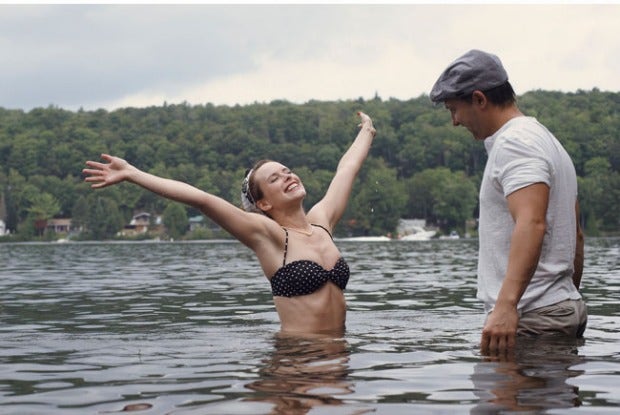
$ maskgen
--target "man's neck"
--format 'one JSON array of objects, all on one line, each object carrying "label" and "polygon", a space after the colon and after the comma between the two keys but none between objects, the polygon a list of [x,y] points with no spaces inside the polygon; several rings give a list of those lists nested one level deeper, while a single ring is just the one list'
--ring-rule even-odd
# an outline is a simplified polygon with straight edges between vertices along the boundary
[{"label": "man's neck", "polygon": [[498,131],[501,128],[508,122],[513,119],[524,115],[517,106],[518,105],[514,104],[506,107],[496,107],[493,116],[491,120],[491,125],[493,133],[491,135]]}]

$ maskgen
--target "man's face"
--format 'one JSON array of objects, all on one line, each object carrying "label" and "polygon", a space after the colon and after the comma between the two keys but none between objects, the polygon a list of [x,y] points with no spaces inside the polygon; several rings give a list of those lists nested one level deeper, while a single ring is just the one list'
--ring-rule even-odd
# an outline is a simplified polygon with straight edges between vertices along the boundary
[{"label": "man's face", "polygon": [[454,126],[462,126],[469,130],[476,140],[484,140],[488,135],[483,127],[481,115],[478,107],[470,102],[459,99],[449,99],[444,102],[446,108],[450,111],[452,122]]}]

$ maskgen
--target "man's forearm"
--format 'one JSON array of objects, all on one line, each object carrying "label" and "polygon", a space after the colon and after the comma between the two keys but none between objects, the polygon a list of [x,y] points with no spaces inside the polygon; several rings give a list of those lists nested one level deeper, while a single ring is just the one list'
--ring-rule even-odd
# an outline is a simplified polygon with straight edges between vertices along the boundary
[{"label": "man's forearm", "polygon": [[583,270],[584,258],[584,236],[579,225],[578,225],[574,263],[574,270],[572,279],[575,286],[579,291],[581,282]]}]

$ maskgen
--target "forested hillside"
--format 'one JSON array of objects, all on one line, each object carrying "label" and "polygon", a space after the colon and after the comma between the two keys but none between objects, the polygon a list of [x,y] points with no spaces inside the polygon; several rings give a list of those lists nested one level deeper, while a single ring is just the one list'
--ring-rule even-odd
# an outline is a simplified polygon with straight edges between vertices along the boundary
[{"label": "forested hillside", "polygon": [[[379,235],[394,231],[400,218],[422,218],[448,232],[454,228],[462,232],[466,221],[477,216],[477,191],[486,156],[483,144],[475,141],[465,129],[452,127],[448,111],[432,105],[426,95],[406,101],[382,99],[294,104],[284,101],[233,107],[226,106],[178,104],[156,107],[72,112],[54,106],[27,111],[0,109],[0,216],[17,239],[37,238],[36,221],[54,218],[69,218],[86,229],[81,237],[94,239],[111,238],[138,211],[185,217],[199,215],[193,209],[178,206],[129,184],[95,191],[82,181],[81,171],[86,159],[96,159],[104,152],[123,157],[143,170],[188,182],[237,204],[243,172],[258,159],[270,158],[288,165],[301,177],[308,191],[307,206],[315,203],[325,190],[340,157],[357,133],[356,111],[361,110],[371,115],[378,133],[369,157],[357,182],[348,210],[336,231],[336,235]],[[616,210],[620,203],[620,94],[596,90],[573,93],[531,91],[517,98],[521,108],[527,115],[535,116],[557,136],[573,158],[579,178],[582,219],[588,235],[620,231],[620,216]]]}]

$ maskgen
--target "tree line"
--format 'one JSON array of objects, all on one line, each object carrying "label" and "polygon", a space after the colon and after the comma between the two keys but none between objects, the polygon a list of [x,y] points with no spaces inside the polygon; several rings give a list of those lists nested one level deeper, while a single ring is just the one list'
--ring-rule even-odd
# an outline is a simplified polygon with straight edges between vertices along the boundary
[{"label": "tree line", "polygon": [[[246,169],[261,158],[277,160],[290,167],[301,177],[308,192],[306,206],[312,206],[325,191],[340,157],[356,135],[357,111],[362,110],[370,115],[378,132],[369,156],[356,183],[347,211],[334,233],[339,236],[380,235],[395,232],[399,218],[423,218],[446,233],[452,230],[464,231],[465,223],[477,217],[477,192],[486,159],[486,150],[465,129],[452,127],[448,110],[432,105],[427,95],[408,100],[382,99],[377,96],[370,100],[318,101],[296,104],[281,100],[241,106],[190,105],[186,103],[138,108],[123,108],[115,110],[69,111],[53,106],[26,111],[0,108],[0,216],[15,239],[24,240],[43,237],[37,223],[53,218],[72,218],[74,224],[83,228],[81,239],[112,239],[136,211],[163,214],[165,226],[177,237],[183,237],[187,227],[187,218],[201,214],[193,209],[170,202],[132,185],[126,184],[95,191],[83,182],[81,171],[86,159],[96,159],[104,152],[123,157],[138,167],[155,174],[185,181],[239,205],[240,184]],[[620,203],[620,93],[593,90],[570,93],[536,90],[518,96],[518,104],[525,114],[538,118],[563,144],[573,159],[578,174],[582,222],[588,235],[619,232],[620,216],[615,209]]]}]

